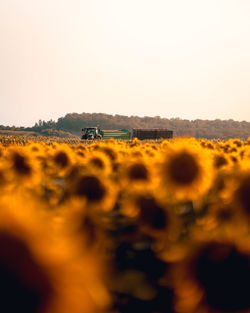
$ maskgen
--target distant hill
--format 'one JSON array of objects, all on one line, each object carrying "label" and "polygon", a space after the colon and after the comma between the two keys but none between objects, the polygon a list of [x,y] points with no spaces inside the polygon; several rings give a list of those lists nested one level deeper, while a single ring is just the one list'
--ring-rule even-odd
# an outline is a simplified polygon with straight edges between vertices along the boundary
[{"label": "distant hill", "polygon": [[39,136],[39,133],[30,131],[26,131],[22,130],[23,131],[15,130],[9,130],[5,129],[7,130],[0,130],[0,135],[4,135],[13,136],[17,135],[20,136]]},{"label": "distant hill", "polygon": [[119,115],[112,115],[101,113],[70,113],[55,121],[51,120],[46,122],[41,120],[32,127],[26,128],[21,128],[0,126],[0,130],[7,130],[30,131],[44,135],[56,135],[61,137],[80,136],[82,127],[96,126],[99,125],[101,129],[127,129],[129,130],[133,128],[167,128],[174,131],[174,137],[183,136],[192,136],[198,138],[205,138],[210,139],[219,138],[223,139],[234,138],[240,138],[245,141],[250,135],[250,122],[244,121],[240,122],[232,120],[222,120],[218,119],[214,120],[204,120],[198,119],[189,121],[185,119],[175,118],[168,119],[159,117],[160,116],[150,117],[127,116]]}]

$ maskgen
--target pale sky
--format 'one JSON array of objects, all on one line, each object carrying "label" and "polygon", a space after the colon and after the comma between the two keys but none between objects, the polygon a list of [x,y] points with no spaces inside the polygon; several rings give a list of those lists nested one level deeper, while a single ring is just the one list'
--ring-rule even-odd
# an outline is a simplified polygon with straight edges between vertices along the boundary
[{"label": "pale sky", "polygon": [[40,119],[46,120],[58,118],[72,112],[91,112],[114,114],[146,116],[177,117],[185,119],[230,119],[250,121],[250,0],[245,0],[12,0],[0,1],[0,125],[31,126]]}]

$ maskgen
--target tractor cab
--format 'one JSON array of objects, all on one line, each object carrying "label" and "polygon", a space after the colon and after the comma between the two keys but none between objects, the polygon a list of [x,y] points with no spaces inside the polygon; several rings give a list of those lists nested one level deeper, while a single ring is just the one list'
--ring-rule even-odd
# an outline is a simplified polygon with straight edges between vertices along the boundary
[{"label": "tractor cab", "polygon": [[100,129],[99,127],[87,127],[82,129],[83,133],[81,139],[93,140],[96,139],[102,139],[103,135],[103,133]]}]

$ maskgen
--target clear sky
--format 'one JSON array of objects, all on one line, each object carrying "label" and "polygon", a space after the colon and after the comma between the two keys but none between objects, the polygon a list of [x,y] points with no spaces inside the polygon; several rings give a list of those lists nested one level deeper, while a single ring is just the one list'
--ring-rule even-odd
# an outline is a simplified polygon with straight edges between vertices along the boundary
[{"label": "clear sky", "polygon": [[176,117],[187,119],[230,119],[250,121],[250,0],[8,0],[0,2],[0,124],[30,126],[40,119],[46,120],[58,118],[72,112],[98,112],[112,114],[147,116]]}]

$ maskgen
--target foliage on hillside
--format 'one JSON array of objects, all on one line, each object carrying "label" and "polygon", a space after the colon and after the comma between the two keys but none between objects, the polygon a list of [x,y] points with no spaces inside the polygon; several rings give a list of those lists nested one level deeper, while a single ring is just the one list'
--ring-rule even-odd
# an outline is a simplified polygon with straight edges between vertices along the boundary
[{"label": "foliage on hillside", "polygon": [[27,137],[31,136],[34,137],[41,137],[39,136],[45,137],[49,137],[68,138],[74,138],[79,137],[69,132],[52,128],[46,128],[44,129],[42,128],[38,130],[33,128],[24,128],[6,127],[0,126],[0,135],[3,136],[23,136]]},{"label": "foliage on hillside", "polygon": [[33,136],[37,137],[39,134],[35,132],[31,131],[17,130],[11,130],[5,129],[7,130],[0,130],[0,136]]},{"label": "foliage on hillside", "polygon": [[[60,118],[56,121],[51,120],[46,122],[41,120],[32,127],[28,128],[14,128],[14,129],[21,130],[34,131],[41,134],[44,131],[50,129],[67,132],[79,136],[83,127],[95,126],[99,125],[103,129],[121,129],[144,128],[167,128],[174,131],[174,136],[191,136],[197,138],[205,138],[209,139],[218,138],[224,139],[233,138],[239,138],[246,140],[250,133],[250,122],[244,121],[240,122],[232,120],[222,120],[218,119],[214,120],[200,120],[202,119],[190,120],[175,118],[168,119],[166,118],[160,118],[159,116],[151,117],[126,116],[120,115],[112,115],[100,113],[84,113],[80,114],[76,113],[71,113]],[[66,136],[66,134],[54,133],[52,135],[61,136]],[[0,126],[0,129],[6,129],[6,127]],[[49,135],[48,130],[46,134],[47,137]]]}]

